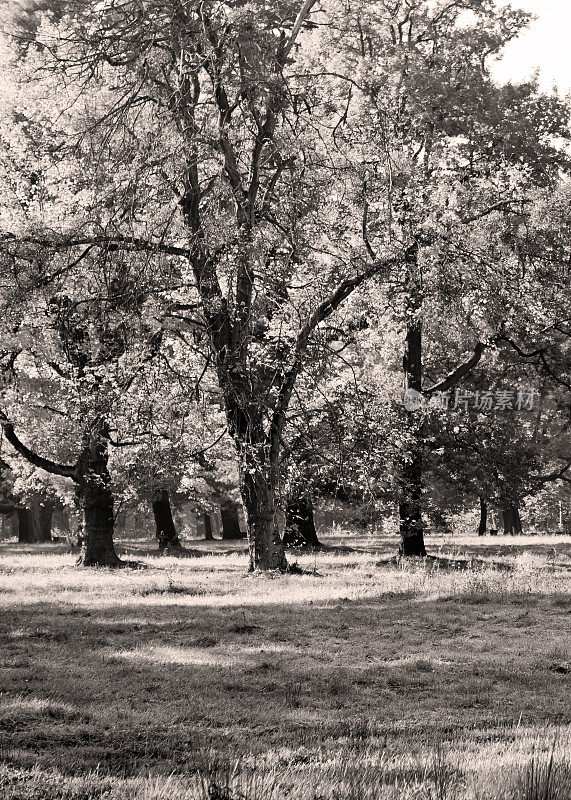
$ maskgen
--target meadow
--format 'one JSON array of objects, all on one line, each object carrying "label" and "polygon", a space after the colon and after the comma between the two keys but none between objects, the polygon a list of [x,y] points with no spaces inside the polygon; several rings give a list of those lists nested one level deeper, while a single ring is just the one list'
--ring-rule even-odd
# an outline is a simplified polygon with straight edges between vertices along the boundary
[{"label": "meadow", "polygon": [[0,797],[4,800],[265,800],[402,800],[564,800],[571,797],[571,537],[441,539],[429,542],[432,552],[449,557],[430,565],[393,563],[394,539],[324,536],[324,552],[291,555],[301,572],[284,576],[247,574],[243,544],[189,542],[189,558],[159,557],[143,542],[123,542],[119,548],[134,566],[120,570],[78,569],[63,545],[0,544]]}]

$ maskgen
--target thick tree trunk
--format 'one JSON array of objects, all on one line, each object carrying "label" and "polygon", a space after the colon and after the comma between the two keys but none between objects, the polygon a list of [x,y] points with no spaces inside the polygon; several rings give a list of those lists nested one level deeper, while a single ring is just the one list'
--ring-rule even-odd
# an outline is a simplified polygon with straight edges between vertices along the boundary
[{"label": "thick tree trunk", "polygon": [[214,540],[211,517],[209,512],[203,512],[203,522],[204,526],[205,540],[210,541]]},{"label": "thick tree trunk", "polygon": [[51,542],[51,528],[54,504],[48,500],[43,506],[36,500],[30,500],[27,507],[17,508],[18,530],[18,538],[21,543],[26,543]]},{"label": "thick tree trunk", "polygon": [[[415,556],[426,557],[422,516],[422,473],[423,439],[417,410],[408,411],[412,442],[408,460],[402,465],[400,481],[399,502],[400,535],[401,539],[399,554],[404,557]],[[420,321],[408,323],[403,362],[405,391],[410,390],[420,393],[422,380],[422,330]]]},{"label": "thick tree trunk", "polygon": [[264,472],[257,464],[242,465],[240,477],[240,488],[247,517],[249,550],[250,556],[249,568],[251,572],[257,569],[264,570],[287,570],[287,562],[284,547],[279,534],[273,489]]},{"label": "thick tree trunk", "polygon": [[[288,565],[278,525],[275,495],[279,474],[280,431],[285,421],[285,415],[275,411],[269,435],[265,431],[264,421],[258,398],[252,398],[250,383],[240,386],[236,380],[225,396],[228,428],[235,442],[239,456],[239,487],[246,515],[249,552],[249,570],[287,570]],[[280,403],[283,408],[287,406],[286,398],[282,397]]]},{"label": "thick tree trunk", "polygon": [[481,496],[479,497],[480,505],[480,518],[478,530],[478,535],[483,537],[486,533],[487,527],[487,503],[485,499]]},{"label": "thick tree trunk", "polygon": [[33,529],[31,515],[29,509],[25,508],[17,508],[18,538],[19,543],[31,543],[33,540]]},{"label": "thick tree trunk", "polygon": [[318,548],[322,546],[317,536],[314,519],[313,510],[313,505],[310,499],[306,497],[298,497],[289,501],[286,508],[286,516],[283,540],[284,547],[295,547]]},{"label": "thick tree trunk", "polygon": [[91,440],[84,449],[80,462],[82,468],[76,489],[82,516],[81,551],[78,564],[85,566],[98,566],[115,567],[122,563],[116,554],[113,541],[114,527],[114,501],[108,467],[107,438],[107,428],[102,422],[93,433]]},{"label": "thick tree trunk", "polygon": [[152,506],[156,529],[156,537],[158,541],[158,545],[160,552],[169,549],[179,550],[183,549],[173,519],[169,495],[167,489],[162,489],[152,503]]},{"label": "thick tree trunk", "polygon": [[522,526],[518,508],[515,504],[510,504],[502,508],[503,526],[504,535],[518,535],[522,534]]},{"label": "thick tree trunk", "polygon": [[39,507],[38,518],[38,541],[43,542],[52,542],[52,525],[54,509],[54,503],[50,501],[47,501]]},{"label": "thick tree trunk", "polygon": [[237,504],[229,498],[222,498],[220,505],[220,509],[222,528],[222,539],[227,540],[236,540],[244,538],[244,534],[241,529]]}]

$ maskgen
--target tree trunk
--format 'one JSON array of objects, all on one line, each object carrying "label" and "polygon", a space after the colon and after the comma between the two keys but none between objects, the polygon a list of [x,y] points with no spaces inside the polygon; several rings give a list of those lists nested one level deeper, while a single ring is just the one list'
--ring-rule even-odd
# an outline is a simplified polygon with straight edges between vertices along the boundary
[{"label": "tree trunk", "polygon": [[205,536],[205,540],[210,541],[214,540],[212,529],[212,524],[210,514],[209,512],[203,512],[203,520]]},{"label": "tree trunk", "polygon": [[115,567],[122,563],[116,554],[113,541],[114,527],[114,501],[108,467],[107,438],[107,426],[101,422],[94,430],[81,456],[80,463],[82,468],[76,490],[82,514],[81,553],[77,563],[84,566],[98,566]]},{"label": "tree trunk", "polygon": [[176,530],[172,514],[169,495],[167,489],[162,489],[152,504],[159,550],[174,549],[179,550],[183,548]]},{"label": "tree trunk", "polygon": [[48,500],[38,508],[38,537],[37,541],[44,542],[52,542],[52,524],[54,508],[54,503]]},{"label": "tree trunk", "polygon": [[515,504],[510,504],[502,508],[503,525],[504,535],[522,535],[522,526],[518,508]]},{"label": "tree trunk", "polygon": [[249,568],[251,572],[257,569],[264,570],[278,570],[285,571],[287,567],[287,561],[283,544],[280,537],[278,528],[274,493],[272,483],[266,475],[264,470],[255,462],[248,460],[241,465],[240,476],[240,487],[247,518],[249,550],[250,555]]},{"label": "tree trunk", "polygon": [[21,543],[51,542],[51,527],[54,504],[48,500],[43,506],[36,500],[30,500],[27,507],[17,509],[18,529],[18,536]]},{"label": "tree trunk", "polygon": [[222,540],[234,540],[243,539],[244,535],[240,527],[240,523],[237,504],[229,498],[222,498],[220,505],[220,509],[222,528]]},{"label": "tree trunk", "polygon": [[18,534],[18,539],[19,543],[31,543],[33,540],[33,529],[31,515],[29,509],[25,508],[17,508]]},{"label": "tree trunk", "polygon": [[294,547],[319,548],[322,546],[317,536],[314,519],[313,510],[313,505],[310,499],[306,497],[298,497],[289,501],[286,510],[286,517],[283,541],[284,547]]},{"label": "tree trunk", "polygon": [[[412,442],[408,460],[402,465],[400,481],[399,502],[400,536],[401,540],[399,554],[404,557],[415,556],[426,557],[422,517],[422,473],[423,439],[419,418],[420,410],[407,411],[409,418],[409,428],[412,435]],[[420,321],[408,323],[403,362],[405,392],[410,389],[420,394],[422,378],[422,330]]]},{"label": "tree trunk", "polygon": [[483,537],[486,533],[487,527],[487,503],[485,499],[481,496],[479,497],[480,505],[480,518],[478,530],[478,535]]}]

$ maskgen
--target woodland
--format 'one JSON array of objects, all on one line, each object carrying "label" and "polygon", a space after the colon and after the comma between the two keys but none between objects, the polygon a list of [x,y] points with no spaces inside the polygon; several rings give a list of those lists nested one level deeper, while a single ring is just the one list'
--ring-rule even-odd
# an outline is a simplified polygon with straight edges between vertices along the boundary
[{"label": "woodland", "polygon": [[0,0],[0,795],[11,800],[569,800],[571,534],[571,135],[569,98],[540,90],[537,76],[516,84],[495,81],[493,66],[532,20],[525,10],[486,0]]},{"label": "woodland", "polygon": [[464,508],[480,509],[480,532],[503,525],[505,533],[522,533],[521,508],[529,504],[542,527],[568,524],[570,478],[569,391],[571,385],[569,107],[556,93],[542,94],[534,82],[497,86],[489,66],[529,22],[529,14],[483,0],[436,2],[162,2],[22,0],[4,5],[0,225],[3,488],[6,515],[25,540],[47,540],[55,508],[81,544],[80,565],[120,565],[113,539],[118,508],[154,511],[160,548],[180,546],[170,504],[189,501],[201,516],[222,504],[227,537],[248,533],[250,570],[287,570],[287,543],[317,546],[312,505],[330,499],[362,507],[368,520],[390,519],[401,557],[426,556],[424,533]]}]

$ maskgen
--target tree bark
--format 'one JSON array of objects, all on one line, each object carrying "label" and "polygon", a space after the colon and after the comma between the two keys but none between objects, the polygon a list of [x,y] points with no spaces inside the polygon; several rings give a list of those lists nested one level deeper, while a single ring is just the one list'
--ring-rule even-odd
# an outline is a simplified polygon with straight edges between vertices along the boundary
[{"label": "tree bark", "polygon": [[[226,413],[229,430],[237,447],[239,458],[239,487],[246,515],[249,552],[249,570],[287,570],[288,565],[279,531],[275,495],[279,474],[279,436],[285,417],[281,412],[274,411],[270,434],[266,436],[262,412],[252,398],[247,404],[242,398],[239,403],[231,396],[226,398]],[[240,394],[248,398],[249,389],[242,386]]]},{"label": "tree bark", "polygon": [[241,529],[237,504],[229,498],[222,498],[220,505],[221,520],[222,526],[222,540],[238,540],[244,538],[244,534]]},{"label": "tree bark", "polygon": [[478,535],[483,537],[486,533],[487,527],[487,503],[485,499],[481,496],[479,497],[480,505],[480,518],[478,530]]},{"label": "tree bark", "polygon": [[205,540],[210,541],[214,540],[212,529],[212,524],[210,514],[209,512],[203,512],[203,519],[205,535]]},{"label": "tree bark", "polygon": [[311,501],[308,497],[298,497],[289,500],[286,509],[286,516],[283,540],[284,547],[292,547],[321,548],[321,544],[317,536],[314,519],[313,509],[313,505]]},{"label": "tree bark", "polygon": [[277,520],[275,498],[273,488],[274,484],[268,477],[260,463],[261,459],[246,458],[241,462],[240,477],[240,488],[247,517],[249,549],[249,570],[278,570],[285,571],[288,567],[283,544],[280,537]]},{"label": "tree bark", "polygon": [[[400,481],[399,502],[400,535],[401,539],[399,554],[404,557],[415,556],[426,557],[422,516],[422,474],[423,440],[417,411],[409,411],[409,429],[412,435],[412,442],[408,460],[402,465]],[[422,380],[422,330],[420,321],[408,322],[405,346],[405,352],[403,360],[404,384],[405,391],[410,389],[420,393]],[[416,310],[416,306],[411,306],[411,310]]]},{"label": "tree bark", "polygon": [[167,549],[183,549],[173,519],[169,495],[167,489],[163,489],[153,501],[152,506],[156,529],[156,537],[158,541],[158,547],[161,552]]},{"label": "tree bark", "polygon": [[76,490],[80,508],[82,513],[81,553],[77,563],[84,566],[99,566],[114,567],[122,564],[116,553],[113,542],[114,526],[114,501],[108,467],[108,458],[107,445],[108,433],[106,424],[101,422],[94,426],[80,459],[80,467]]},{"label": "tree bark", "polygon": [[514,504],[509,504],[502,508],[503,526],[504,535],[521,535],[523,531],[518,507]]}]

